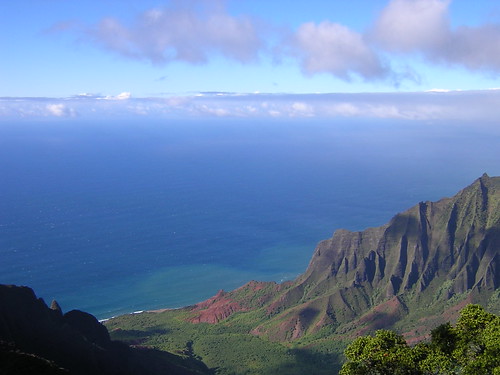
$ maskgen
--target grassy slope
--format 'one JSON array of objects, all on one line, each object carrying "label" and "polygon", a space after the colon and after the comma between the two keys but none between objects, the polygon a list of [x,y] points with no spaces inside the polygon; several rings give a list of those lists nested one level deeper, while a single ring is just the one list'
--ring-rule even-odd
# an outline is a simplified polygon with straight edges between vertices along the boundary
[{"label": "grassy slope", "polygon": [[[323,374],[331,374],[337,372],[343,359],[339,355],[346,343],[332,339],[321,338],[290,343],[279,343],[248,334],[249,328],[262,318],[258,311],[236,313],[222,323],[214,324],[202,323],[196,324],[188,323],[184,319],[190,314],[183,310],[171,310],[159,313],[146,313],[122,316],[111,320],[106,323],[113,339],[120,340],[137,345],[157,348],[186,356],[191,356],[200,359],[219,374],[302,374],[306,373]],[[311,342],[316,342],[311,347]]]},{"label": "grassy slope", "polygon": [[[370,311],[349,326],[330,326],[292,341],[280,342],[272,341],[265,337],[248,334],[259,324],[272,323],[266,314],[265,306],[254,310],[235,313],[228,318],[216,324],[202,323],[195,324],[185,321],[194,314],[187,310],[168,310],[160,313],[152,312],[121,316],[106,322],[112,338],[139,346],[150,347],[201,360],[216,373],[225,375],[234,374],[271,374],[275,375],[286,374],[336,374],[344,360],[342,353],[344,349],[357,335],[364,334],[363,326],[372,324]],[[479,302],[468,295],[458,295],[443,303],[439,298],[439,287],[433,296],[421,301],[421,306],[413,309],[392,327],[396,330],[406,334],[410,341],[424,339],[431,329],[446,321],[454,321],[460,309],[470,302]],[[491,297],[481,303],[491,311],[499,312],[500,294],[497,290]]]}]

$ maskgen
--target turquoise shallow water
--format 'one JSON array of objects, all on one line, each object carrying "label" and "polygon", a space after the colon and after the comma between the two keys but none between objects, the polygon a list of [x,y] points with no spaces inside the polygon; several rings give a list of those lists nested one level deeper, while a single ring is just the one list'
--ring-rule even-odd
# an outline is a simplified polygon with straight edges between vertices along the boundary
[{"label": "turquoise shallow water", "polygon": [[188,305],[212,296],[220,289],[233,289],[252,279],[281,281],[293,278],[305,270],[317,242],[328,237],[338,228],[357,230],[386,223],[395,213],[419,202],[452,195],[486,171],[492,175],[500,174],[499,133],[494,126],[434,124],[403,122],[343,122],[269,121],[264,123],[243,121],[180,121],[173,123],[84,123],[75,120],[71,122],[0,124],[0,282],[29,285],[46,300],[57,299],[65,310],[76,308],[86,310],[101,318],[139,310]]}]

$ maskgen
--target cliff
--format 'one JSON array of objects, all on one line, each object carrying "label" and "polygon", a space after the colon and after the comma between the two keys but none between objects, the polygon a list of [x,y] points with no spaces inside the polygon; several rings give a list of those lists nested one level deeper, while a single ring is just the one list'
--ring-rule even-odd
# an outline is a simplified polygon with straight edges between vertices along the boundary
[{"label": "cliff", "polygon": [[82,311],[74,310],[63,314],[58,304],[53,302],[50,309],[42,299],[38,299],[30,288],[7,285],[0,285],[0,359],[0,374],[92,374],[102,375],[121,374],[127,375],[138,374],[156,374],[163,373],[183,375],[204,374],[209,373],[207,368],[200,362],[182,358],[169,353],[152,350],[130,348],[125,344],[112,341],[106,328],[93,316]]},{"label": "cliff", "polygon": [[[493,309],[499,309],[495,298],[500,281],[499,263],[500,241],[500,177],[483,176],[451,198],[445,198],[435,202],[421,202],[408,210],[398,214],[388,224],[358,232],[337,229],[332,238],[318,243],[306,272],[295,281],[280,286],[270,283],[261,284],[257,291],[254,282],[232,292],[220,294],[212,299],[212,303],[198,305],[192,311],[191,321],[218,322],[235,312],[263,308],[268,318],[253,328],[252,334],[266,336],[273,340],[294,340],[327,327],[335,327],[338,333],[362,334],[375,329],[392,327],[399,324],[402,330],[413,330],[408,336],[416,336],[434,322],[454,317],[463,301],[490,303]],[[213,306],[217,306],[217,311],[226,311],[215,319],[211,314]],[[404,322],[408,317],[422,321],[413,325]]]}]

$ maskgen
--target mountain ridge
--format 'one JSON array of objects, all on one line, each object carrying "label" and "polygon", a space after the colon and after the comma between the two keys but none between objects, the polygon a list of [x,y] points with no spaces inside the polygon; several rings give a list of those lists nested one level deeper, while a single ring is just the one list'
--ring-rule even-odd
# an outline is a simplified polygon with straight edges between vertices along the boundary
[{"label": "mountain ridge", "polygon": [[[278,341],[296,340],[308,333],[316,333],[326,326],[341,326],[360,319],[368,313],[371,318],[364,317],[364,324],[372,320],[370,327],[358,332],[368,332],[374,329],[391,327],[414,310],[414,305],[435,303],[446,304],[455,296],[459,299],[481,300],[499,287],[500,211],[500,177],[492,177],[484,174],[469,186],[461,190],[455,196],[435,201],[421,202],[405,211],[394,216],[387,224],[357,232],[340,229],[329,239],[319,242],[306,271],[293,282],[281,284],[252,282],[231,292],[221,292],[207,301],[190,308],[192,314],[188,321],[215,323],[228,319],[232,314],[258,308],[265,308],[266,321],[251,330],[252,334],[265,336]],[[252,292],[261,295],[257,302]]]}]

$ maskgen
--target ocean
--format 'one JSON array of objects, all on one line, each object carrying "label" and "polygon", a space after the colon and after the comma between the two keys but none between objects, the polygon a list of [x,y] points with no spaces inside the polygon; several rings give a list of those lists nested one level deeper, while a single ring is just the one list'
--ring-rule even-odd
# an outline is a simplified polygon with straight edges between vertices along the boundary
[{"label": "ocean", "polygon": [[373,120],[278,120],[202,119],[158,121],[144,120],[87,122],[74,120],[0,123],[0,283],[30,286],[48,303],[55,298],[65,311],[79,309],[89,312],[101,319],[141,310],[178,307],[196,303],[212,296],[220,289],[231,290],[251,280],[291,280],[304,272],[317,243],[331,236],[336,229],[360,230],[386,223],[393,215],[422,201],[435,200],[452,195],[486,172],[492,176],[500,174],[500,133],[495,124],[451,124],[424,122]]}]

